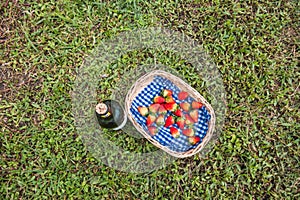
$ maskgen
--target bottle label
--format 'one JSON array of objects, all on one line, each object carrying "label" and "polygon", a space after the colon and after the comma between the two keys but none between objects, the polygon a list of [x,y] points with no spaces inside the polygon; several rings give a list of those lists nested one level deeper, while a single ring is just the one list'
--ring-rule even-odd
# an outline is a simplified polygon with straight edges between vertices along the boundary
[{"label": "bottle label", "polygon": [[110,114],[112,113],[108,112],[106,114],[101,116],[101,118],[106,118],[112,115]]}]

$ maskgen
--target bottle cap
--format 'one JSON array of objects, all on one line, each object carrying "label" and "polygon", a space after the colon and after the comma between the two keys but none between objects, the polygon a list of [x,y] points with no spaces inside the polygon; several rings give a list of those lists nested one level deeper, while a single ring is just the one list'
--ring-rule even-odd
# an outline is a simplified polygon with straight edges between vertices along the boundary
[{"label": "bottle cap", "polygon": [[103,115],[103,114],[107,113],[108,109],[107,105],[103,103],[100,103],[96,105],[96,112],[101,115]]}]

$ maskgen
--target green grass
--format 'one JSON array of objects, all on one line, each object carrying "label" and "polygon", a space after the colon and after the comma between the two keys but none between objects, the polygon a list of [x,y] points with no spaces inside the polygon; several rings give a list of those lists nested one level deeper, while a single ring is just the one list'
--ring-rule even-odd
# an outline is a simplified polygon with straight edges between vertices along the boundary
[{"label": "green grass", "polygon": [[[298,199],[300,192],[300,161],[299,90],[300,86],[299,55],[299,12],[300,6],[298,1],[255,1],[251,3],[224,1],[122,1],[112,1],[104,3],[79,1],[21,1],[16,1],[0,3],[0,110],[0,199],[249,199]],[[177,160],[165,168],[146,174],[125,173],[110,168],[94,158],[86,149],[76,132],[72,114],[71,95],[77,71],[84,59],[100,44],[102,39],[110,38],[118,33],[135,28],[149,27],[157,25],[183,32],[203,45],[220,70],[227,94],[227,112],[225,125],[216,147],[204,158],[193,157]],[[142,151],[137,144],[140,140],[127,137],[124,142],[116,141],[124,148],[134,151]],[[144,56],[139,54],[131,59],[121,60],[117,72],[121,74],[122,65],[136,66]],[[118,80],[118,76],[111,76],[104,80],[106,88],[113,88]],[[161,61],[176,68],[176,58],[161,57]],[[100,92],[99,99],[111,94]],[[200,88],[201,82],[195,82],[192,86]],[[188,66],[184,66],[182,71],[189,71]],[[156,149],[143,141],[151,149]],[[131,141],[136,146],[130,146]]]}]

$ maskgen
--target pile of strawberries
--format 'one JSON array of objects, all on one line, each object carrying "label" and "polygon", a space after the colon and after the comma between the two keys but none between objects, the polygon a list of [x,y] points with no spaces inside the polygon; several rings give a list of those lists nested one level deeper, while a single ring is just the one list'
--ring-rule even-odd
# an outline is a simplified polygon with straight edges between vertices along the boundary
[{"label": "pile of strawberries", "polygon": [[[160,127],[164,126],[170,129],[170,133],[174,138],[178,138],[181,133],[187,137],[190,144],[194,145],[200,141],[200,137],[196,136],[195,135],[194,127],[193,129],[194,124],[198,122],[198,117],[199,109],[203,106],[202,103],[194,101],[191,104],[185,101],[189,96],[187,92],[183,91],[178,93],[177,97],[180,102],[178,105],[173,98],[173,92],[167,89],[163,89],[159,96],[154,97],[153,102],[149,107],[138,107],[138,111],[142,116],[146,117],[146,124],[150,133],[153,137],[158,132]],[[177,124],[178,128],[177,129],[174,125]]]}]

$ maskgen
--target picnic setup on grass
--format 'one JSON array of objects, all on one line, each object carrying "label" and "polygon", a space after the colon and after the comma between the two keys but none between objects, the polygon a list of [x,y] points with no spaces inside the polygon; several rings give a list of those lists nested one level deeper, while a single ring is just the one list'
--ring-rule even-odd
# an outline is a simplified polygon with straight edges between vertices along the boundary
[{"label": "picnic setup on grass", "polygon": [[205,98],[196,90],[179,77],[169,72],[162,70],[152,70],[139,77],[126,93],[125,100],[121,103],[115,100],[106,100],[97,104],[95,110],[98,122],[102,128],[108,128],[114,130],[119,130],[123,128],[125,124],[131,122],[135,129],[145,138],[154,145],[174,157],[181,158],[192,156],[200,152],[205,147],[212,137],[215,125],[215,115],[214,110]]}]

